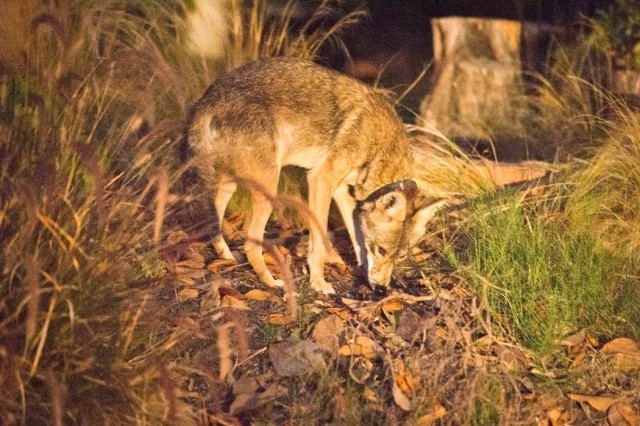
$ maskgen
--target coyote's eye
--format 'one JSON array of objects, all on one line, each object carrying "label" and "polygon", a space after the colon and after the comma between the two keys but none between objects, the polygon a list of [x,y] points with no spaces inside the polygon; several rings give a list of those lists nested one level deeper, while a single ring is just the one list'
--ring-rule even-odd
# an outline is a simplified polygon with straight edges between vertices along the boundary
[{"label": "coyote's eye", "polygon": [[381,256],[385,256],[387,254],[387,250],[385,248],[378,246],[376,247],[377,255]]}]

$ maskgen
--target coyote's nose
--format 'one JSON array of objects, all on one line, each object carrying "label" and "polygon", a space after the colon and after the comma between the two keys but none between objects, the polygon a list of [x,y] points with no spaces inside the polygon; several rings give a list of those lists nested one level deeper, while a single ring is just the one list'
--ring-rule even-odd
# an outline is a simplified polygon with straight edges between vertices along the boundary
[{"label": "coyote's nose", "polygon": [[369,282],[372,287],[379,286],[386,287],[390,287],[391,275],[371,274],[369,277]]},{"label": "coyote's nose", "polygon": [[386,287],[389,287],[391,279],[393,268],[393,264],[389,262],[387,262],[380,264],[376,265],[369,271],[368,278],[371,285],[378,285]]}]

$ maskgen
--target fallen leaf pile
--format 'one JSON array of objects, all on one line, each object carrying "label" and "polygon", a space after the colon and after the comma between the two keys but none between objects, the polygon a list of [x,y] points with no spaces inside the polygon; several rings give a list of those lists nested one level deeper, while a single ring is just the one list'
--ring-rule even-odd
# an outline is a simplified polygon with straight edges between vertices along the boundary
[{"label": "fallen leaf pile", "polygon": [[[287,280],[288,290],[267,288],[258,281],[247,262],[240,261],[217,259],[206,243],[190,241],[185,233],[178,231],[169,236],[170,246],[163,252],[178,313],[174,328],[194,337],[194,370],[208,385],[199,390],[210,424],[247,424],[277,406],[297,405],[301,419],[305,412],[323,412],[325,423],[348,423],[353,394],[385,423],[438,424],[460,424],[469,421],[461,407],[474,398],[482,398],[483,385],[500,379],[511,392],[511,398],[500,407],[518,406],[511,415],[513,422],[553,425],[594,423],[639,426],[640,389],[634,393],[633,385],[640,385],[640,343],[624,337],[601,344],[586,328],[558,340],[565,355],[543,360],[492,329],[482,318],[481,304],[456,275],[437,272],[414,276],[382,298],[362,285],[356,285],[350,268],[329,266],[327,275],[340,296],[332,298],[309,293],[304,242],[294,242],[294,247],[270,246],[265,251],[265,261],[274,274]],[[335,380],[323,390],[330,407],[313,407],[313,394],[327,376]],[[244,216],[237,215],[225,222],[224,231],[239,237],[242,233]],[[567,375],[589,374],[589,381],[563,385],[561,393],[548,383],[562,383]],[[437,254],[420,252],[418,258],[430,265],[441,261]]]}]

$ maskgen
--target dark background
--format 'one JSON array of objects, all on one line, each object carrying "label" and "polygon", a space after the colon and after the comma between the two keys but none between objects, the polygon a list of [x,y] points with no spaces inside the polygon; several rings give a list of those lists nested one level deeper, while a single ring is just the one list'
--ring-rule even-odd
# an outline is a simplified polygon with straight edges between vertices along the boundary
[{"label": "dark background", "polygon": [[[464,16],[509,19],[536,24],[547,32],[541,39],[538,34],[534,40],[523,29],[522,42],[522,62],[525,70],[540,72],[544,70],[549,45],[554,40],[569,42],[580,30],[584,17],[594,17],[599,9],[605,9],[613,4],[613,0],[428,0],[342,0],[341,14],[363,7],[368,11],[368,15],[361,23],[342,34],[341,38],[350,54],[346,55],[338,48],[328,49],[321,55],[320,62],[349,74],[369,83],[377,82],[381,86],[402,93],[432,61],[433,57],[430,19],[438,17],[451,16]],[[416,112],[422,98],[429,89],[429,77],[428,73],[405,98],[403,105]],[[302,0],[299,5],[310,14],[319,5],[317,0]]]}]

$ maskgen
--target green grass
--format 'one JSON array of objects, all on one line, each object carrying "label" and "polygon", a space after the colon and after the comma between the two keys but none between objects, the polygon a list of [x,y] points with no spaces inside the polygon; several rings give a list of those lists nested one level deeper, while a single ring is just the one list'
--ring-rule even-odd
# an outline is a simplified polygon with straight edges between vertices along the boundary
[{"label": "green grass", "polygon": [[637,315],[640,298],[634,291],[638,281],[623,275],[630,262],[608,251],[595,236],[548,215],[548,211],[535,211],[525,206],[513,195],[474,205],[467,228],[472,248],[464,255],[467,259],[463,263],[488,314],[501,332],[543,354],[551,353],[563,337],[586,327],[596,335],[610,337],[621,335],[639,336],[640,322]]},{"label": "green grass", "polygon": [[472,404],[472,410],[470,422],[472,426],[495,425],[500,424],[501,415],[500,414],[500,408],[504,407],[503,394],[505,391],[504,384],[490,379],[485,383],[479,386],[481,388],[477,390],[478,396],[475,397]]}]

